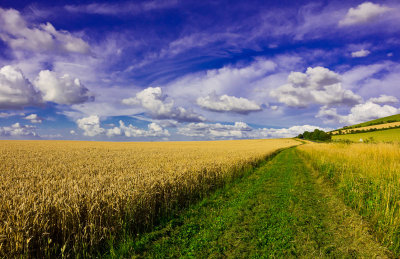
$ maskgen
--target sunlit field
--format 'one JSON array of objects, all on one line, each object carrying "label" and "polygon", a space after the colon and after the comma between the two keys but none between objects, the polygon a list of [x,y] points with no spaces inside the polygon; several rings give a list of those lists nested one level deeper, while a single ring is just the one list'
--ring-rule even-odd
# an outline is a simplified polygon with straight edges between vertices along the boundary
[{"label": "sunlit field", "polygon": [[205,196],[212,190],[239,176],[276,151],[300,143],[291,139],[255,140],[192,142],[127,143],[56,141],[1,141],[0,148],[0,257],[26,255],[31,256],[72,255],[90,253],[105,241],[127,229],[134,232],[138,232],[151,228],[160,218]]},{"label": "sunlit field", "polygon": [[369,222],[376,233],[379,240],[397,254],[400,254],[400,152],[400,144],[364,144],[309,144],[298,147],[304,157],[305,161],[309,161],[316,170],[323,174],[325,178],[332,182],[339,193],[343,197],[345,202],[361,214]]},{"label": "sunlit field", "polygon": [[[390,122],[392,123],[387,123],[375,125],[360,127],[356,128],[344,129],[340,131],[345,134],[350,133],[352,132],[350,131],[361,130],[365,130],[378,129],[376,130],[384,129],[388,129],[398,127],[400,126],[400,122]],[[338,131],[332,131],[332,132],[334,135],[338,133]]]},{"label": "sunlit field", "polygon": [[383,142],[400,142],[400,128],[394,128],[396,129],[391,129],[361,133],[350,134],[340,135],[333,135],[332,138],[334,140],[349,140],[353,142],[360,142],[360,140],[365,140],[372,137],[374,141]]}]

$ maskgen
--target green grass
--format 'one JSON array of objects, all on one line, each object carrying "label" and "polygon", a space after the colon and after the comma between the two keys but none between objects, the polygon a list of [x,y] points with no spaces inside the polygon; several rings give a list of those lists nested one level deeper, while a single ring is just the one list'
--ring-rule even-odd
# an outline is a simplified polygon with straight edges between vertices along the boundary
[{"label": "green grass", "polygon": [[372,240],[359,217],[345,206],[309,167],[303,161],[299,156],[296,149],[292,148],[282,152],[269,162],[264,164],[249,175],[226,186],[174,218],[165,222],[152,232],[137,236],[126,236],[123,242],[114,244],[110,241],[111,249],[105,257],[113,258],[130,257],[148,258],[191,257],[201,258],[210,257],[220,258],[229,257],[237,258],[285,257],[366,257],[385,256],[385,250]]},{"label": "green grass", "polygon": [[376,124],[383,124],[388,122],[389,121],[400,121],[400,114],[396,114],[398,115],[394,115],[377,119],[369,121],[354,125],[350,126],[352,128],[356,128],[368,126]]},{"label": "green grass", "polygon": [[390,141],[400,142],[400,128],[395,128],[397,129],[384,129],[382,130],[363,133],[350,134],[340,135],[332,135],[332,139],[335,140],[349,140],[355,142],[360,142],[360,139],[366,140],[368,138],[373,137],[375,141],[382,142],[392,142]]}]

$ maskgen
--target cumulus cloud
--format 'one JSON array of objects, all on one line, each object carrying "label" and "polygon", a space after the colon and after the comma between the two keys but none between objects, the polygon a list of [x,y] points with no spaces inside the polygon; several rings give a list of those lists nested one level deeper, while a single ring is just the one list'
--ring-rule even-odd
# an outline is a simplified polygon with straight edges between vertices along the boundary
[{"label": "cumulus cloud", "polygon": [[371,3],[373,2],[365,2],[355,7],[357,8],[350,8],[347,13],[346,15],[343,19],[339,21],[339,25],[342,26],[346,26],[358,24],[361,24],[373,21],[381,15],[391,10],[391,8],[382,5]]},{"label": "cumulus cloud", "polygon": [[219,123],[212,124],[200,123],[191,123],[184,126],[178,128],[178,134],[191,137],[196,137],[204,139],[242,139],[247,138],[247,139],[270,138],[287,138],[294,137],[301,133],[305,131],[313,131],[314,129],[318,129],[328,131],[332,129],[323,128],[316,126],[307,125],[299,126],[295,126],[288,128],[282,128],[278,129],[274,128],[259,128],[255,129],[243,122],[235,122],[234,125],[226,125]]},{"label": "cumulus cloud", "polygon": [[94,115],[91,116],[79,119],[76,122],[78,127],[84,131],[83,135],[92,137],[97,135],[102,134],[105,132],[105,129],[100,127],[100,119],[98,116]]},{"label": "cumulus cloud", "polygon": [[252,131],[252,128],[244,122],[235,122],[235,125],[226,125],[219,123],[212,124],[200,123],[190,123],[182,127],[178,127],[178,134],[193,137],[205,137],[213,139],[222,137],[223,138],[244,138],[247,134],[244,132]]},{"label": "cumulus cloud", "polygon": [[67,74],[60,77],[58,77],[56,73],[48,70],[42,70],[39,74],[34,83],[37,88],[42,92],[44,101],[54,102],[60,104],[75,104],[82,103],[87,101],[94,100],[94,97],[84,85],[80,81],[78,78],[74,78]]},{"label": "cumulus cloud", "polygon": [[349,125],[351,125],[375,119],[388,116],[394,115],[400,113],[400,109],[389,105],[380,105],[369,100],[365,103],[356,105],[352,107],[348,115],[342,115],[338,114],[336,108],[330,108],[325,106],[321,108],[316,117],[324,119],[325,122],[330,123],[339,123]]},{"label": "cumulus cloud", "polygon": [[[100,119],[96,114],[91,116],[76,120],[78,127],[84,131],[83,135],[91,137],[103,134],[107,135],[109,137],[117,136],[134,137],[163,137],[170,136],[168,130],[164,129],[156,123],[152,123],[148,124],[147,129],[141,129],[134,126],[130,124],[126,126],[123,121],[119,120],[119,127],[115,127],[108,129],[102,128],[100,124]],[[73,135],[77,134],[72,130],[70,133]]]},{"label": "cumulus cloud", "polygon": [[22,108],[28,106],[36,106],[44,102],[54,102],[60,104],[75,104],[82,103],[87,101],[94,100],[94,98],[85,86],[80,81],[78,78],[73,78],[69,75],[57,77],[56,73],[48,70],[44,70],[40,72],[33,85],[24,75],[20,69],[8,65],[0,68],[0,109]]},{"label": "cumulus cloud", "polygon": [[79,53],[84,54],[90,52],[89,44],[80,38],[73,36],[69,32],[55,29],[53,25],[49,23],[29,26],[25,20],[17,10],[13,9],[4,9],[0,8],[0,39],[7,43],[12,49],[16,49],[57,53]]},{"label": "cumulus cloud", "polygon": [[322,128],[317,126],[307,125],[302,125],[300,126],[294,126],[287,128],[277,128],[279,129],[273,128],[266,128],[258,129],[255,134],[261,136],[259,137],[268,138],[289,138],[297,136],[302,133],[306,131],[310,132],[315,130],[316,129],[322,130],[325,131],[329,131],[333,129],[327,128]]},{"label": "cumulus cloud", "polygon": [[158,119],[172,119],[177,121],[186,122],[197,122],[206,120],[204,117],[191,111],[189,111],[182,107],[175,106],[173,100],[162,93],[162,89],[159,87],[149,87],[137,93],[135,97],[124,99],[122,101],[123,104],[130,105],[139,105],[147,110],[153,118]]},{"label": "cumulus cloud", "polygon": [[28,120],[32,123],[42,123],[42,118],[41,118],[36,114],[31,114],[25,117],[23,118],[27,120]]},{"label": "cumulus cloud", "polygon": [[363,50],[356,51],[351,53],[351,56],[356,58],[365,57],[369,55],[370,53],[370,51],[362,49]]},{"label": "cumulus cloud", "polygon": [[389,103],[398,103],[399,101],[396,97],[392,96],[384,95],[380,95],[380,97],[374,98],[370,98],[368,101],[378,104]]},{"label": "cumulus cloud", "polygon": [[21,108],[25,106],[35,105],[39,104],[42,100],[41,96],[39,92],[35,90],[33,86],[20,70],[11,66],[5,66],[0,69],[0,109],[3,108],[7,109],[10,108]]},{"label": "cumulus cloud", "polygon": [[170,136],[168,130],[164,129],[159,125],[158,124],[153,122],[153,123],[148,124],[148,128],[147,130],[138,128],[130,124],[127,127],[124,122],[120,120],[119,123],[119,127],[115,127],[107,130],[107,136],[111,137],[114,136],[118,136],[123,135],[127,137],[161,137]]},{"label": "cumulus cloud", "polygon": [[226,95],[218,96],[214,93],[213,93],[205,97],[199,97],[197,100],[197,104],[203,108],[213,111],[220,112],[233,112],[238,113],[247,114],[254,111],[260,111],[261,107],[253,101],[247,99],[242,97],[238,98],[234,96],[230,96]]},{"label": "cumulus cloud", "polygon": [[0,136],[13,137],[36,137],[37,135],[37,133],[35,131],[36,128],[34,126],[28,125],[22,125],[19,123],[12,124],[14,125],[4,127],[0,127]]},{"label": "cumulus cloud", "polygon": [[333,105],[338,104],[353,105],[361,102],[362,98],[351,91],[342,88],[341,79],[340,75],[324,67],[317,67],[313,68],[309,67],[305,73],[297,72],[291,72],[288,77],[288,83],[275,89],[270,92],[270,96],[277,98],[281,102],[293,107],[306,107],[311,104]]}]

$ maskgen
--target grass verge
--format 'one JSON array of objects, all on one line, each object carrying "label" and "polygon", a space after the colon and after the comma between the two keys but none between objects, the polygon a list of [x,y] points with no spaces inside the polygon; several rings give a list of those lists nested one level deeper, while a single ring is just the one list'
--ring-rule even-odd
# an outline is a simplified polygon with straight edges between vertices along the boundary
[{"label": "grass verge", "polygon": [[300,153],[325,180],[331,183],[337,195],[350,207],[365,219],[371,227],[375,236],[398,257],[400,256],[400,218],[399,214],[400,208],[400,174],[400,149],[398,145],[394,144],[380,144],[313,144],[305,145],[299,148]]}]

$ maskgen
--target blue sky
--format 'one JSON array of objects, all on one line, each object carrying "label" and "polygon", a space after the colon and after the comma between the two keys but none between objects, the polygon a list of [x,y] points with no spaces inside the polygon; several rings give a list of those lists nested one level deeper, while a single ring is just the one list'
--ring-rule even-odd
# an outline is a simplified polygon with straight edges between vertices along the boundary
[{"label": "blue sky", "polygon": [[326,130],[399,113],[400,83],[400,3],[396,1],[208,1],[182,1],[176,0],[154,1],[4,1],[0,2],[0,139],[59,139],[131,141],[202,140],[291,137],[304,131],[319,128]]}]

